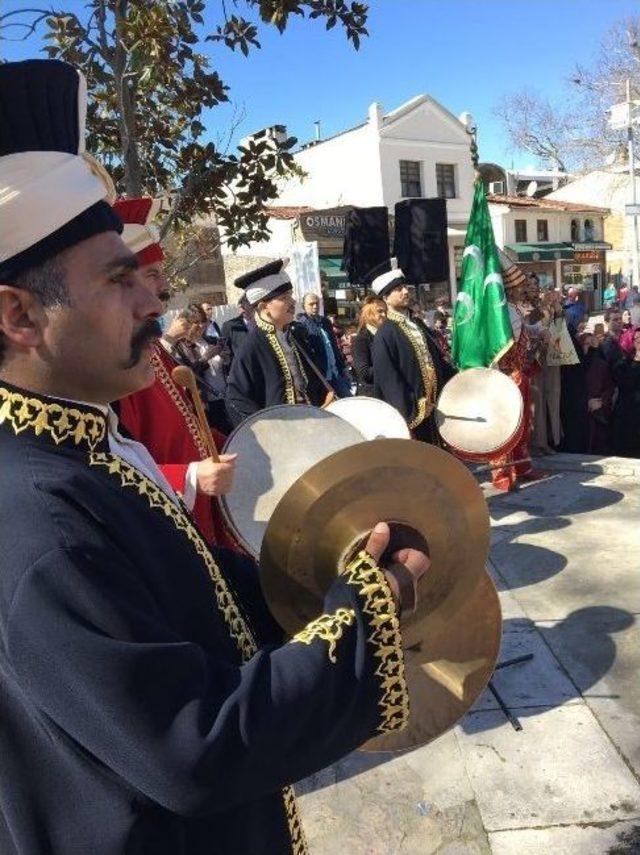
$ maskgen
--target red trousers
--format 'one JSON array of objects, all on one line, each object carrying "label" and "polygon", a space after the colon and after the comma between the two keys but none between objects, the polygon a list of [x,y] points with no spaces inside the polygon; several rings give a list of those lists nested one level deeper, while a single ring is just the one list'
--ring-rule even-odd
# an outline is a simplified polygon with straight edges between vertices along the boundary
[{"label": "red trousers", "polygon": [[515,371],[510,375],[519,387],[523,400],[523,429],[520,440],[514,448],[505,456],[491,460],[490,463],[494,465],[499,464],[492,472],[492,481],[495,486],[502,489],[511,489],[515,484],[518,476],[526,475],[533,467],[530,459],[525,462],[513,463],[529,457],[529,442],[532,425],[530,379],[520,371]]}]

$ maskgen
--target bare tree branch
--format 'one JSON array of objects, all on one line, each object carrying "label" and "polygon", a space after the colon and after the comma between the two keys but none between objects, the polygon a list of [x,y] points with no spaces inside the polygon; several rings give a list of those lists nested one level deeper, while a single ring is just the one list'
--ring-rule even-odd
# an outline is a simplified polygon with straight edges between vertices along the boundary
[{"label": "bare tree branch", "polygon": [[[1,35],[3,39],[9,41],[21,41],[25,40],[36,31],[39,24],[54,12],[38,9],[18,9],[0,15],[0,32],[10,28],[21,27],[27,30],[25,34],[17,39],[9,38],[5,35]],[[28,23],[19,21],[6,23],[6,20],[16,15],[26,15],[35,13],[36,17]]]}]

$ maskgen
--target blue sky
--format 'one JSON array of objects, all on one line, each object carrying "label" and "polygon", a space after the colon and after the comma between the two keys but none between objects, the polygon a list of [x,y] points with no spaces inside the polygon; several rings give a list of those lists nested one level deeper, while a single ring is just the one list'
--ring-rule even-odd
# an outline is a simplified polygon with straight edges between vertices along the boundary
[{"label": "blue sky", "polygon": [[[529,155],[510,151],[493,111],[502,94],[526,86],[554,98],[562,97],[565,82],[576,63],[590,63],[605,30],[622,17],[640,14],[640,0],[370,0],[369,36],[356,53],[337,26],[327,34],[322,23],[295,19],[284,35],[263,28],[260,35],[262,49],[245,58],[220,46],[210,46],[214,65],[231,89],[230,97],[246,116],[234,138],[271,124],[283,123],[302,143],[314,137],[313,121],[320,119],[324,137],[365,120],[369,103],[376,100],[388,111],[417,94],[427,92],[456,114],[470,109],[479,125],[480,158],[523,167],[533,160]],[[28,42],[0,44],[4,58],[15,59],[37,55],[41,40],[33,36]],[[212,136],[229,132],[233,111],[229,105],[210,112],[206,120]],[[219,23],[219,1],[208,0],[208,24]],[[82,0],[56,0],[54,5],[82,12]],[[35,5],[27,0],[3,0],[3,10]]]}]

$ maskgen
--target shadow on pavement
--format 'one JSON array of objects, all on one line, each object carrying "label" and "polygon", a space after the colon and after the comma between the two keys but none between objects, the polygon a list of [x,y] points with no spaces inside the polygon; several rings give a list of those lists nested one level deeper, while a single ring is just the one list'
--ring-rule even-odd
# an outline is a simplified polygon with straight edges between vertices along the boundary
[{"label": "shadow on pavement", "polygon": [[511,493],[488,496],[487,501],[491,517],[494,523],[519,511],[524,511],[533,517],[550,518],[599,510],[619,502],[624,498],[624,494],[617,490],[590,484],[593,479],[601,477],[594,473],[554,472],[548,479],[525,486]]},{"label": "shadow on pavement", "polygon": [[[589,484],[590,480],[599,476],[588,473],[569,473],[569,480],[564,479],[562,474],[554,475],[549,480],[530,485],[512,494],[494,497],[488,500],[492,522],[492,542],[490,555],[497,570],[504,578],[510,589],[531,586],[549,579],[561,572],[567,565],[567,558],[562,554],[546,547],[520,542],[528,537],[566,529],[577,523],[567,515],[598,511],[622,501],[624,496],[623,492]],[[500,520],[517,513],[527,513],[527,517],[517,522],[500,524]]]},{"label": "shadow on pavement", "polygon": [[573,612],[564,620],[555,622],[551,626],[538,628],[541,634],[558,659],[571,674],[573,680],[580,690],[584,694],[607,673],[615,657],[616,645],[611,636],[632,626],[636,619],[633,614],[623,610],[607,606],[582,608]]},{"label": "shadow on pavement", "polygon": [[616,835],[617,841],[608,851],[607,855],[640,855],[640,825],[637,825]]},{"label": "shadow on pavement", "polygon": [[564,555],[546,548],[517,542],[513,543],[501,541],[492,548],[491,554],[499,572],[506,580],[508,586],[506,590],[513,590],[523,587],[531,586],[551,578],[562,571],[567,566],[567,559]]},{"label": "shadow on pavement", "polygon": [[[507,668],[499,672],[500,690],[509,706],[508,682],[511,678],[522,686],[531,685],[531,696],[526,705],[511,707],[526,728],[526,718],[544,714],[547,710],[581,697],[581,693],[596,683],[610,668],[616,657],[616,645],[612,635],[631,626],[636,618],[624,610],[605,606],[577,610],[553,627],[543,632],[553,650],[555,644],[564,644],[566,639],[590,637],[589,649],[598,653],[591,665],[589,679],[581,681],[580,689],[555,665],[558,675],[554,681],[555,687],[544,686],[544,673],[535,673],[536,666],[545,667],[540,659],[514,666],[512,675]],[[297,784],[296,791],[300,794],[310,793],[351,778],[409,753],[408,751],[369,753],[356,751],[331,766]],[[466,734],[476,734],[502,724],[507,720],[493,715],[480,711],[466,715],[459,724]],[[517,625],[520,637],[526,638],[526,630],[536,631],[535,624],[528,619],[519,618],[505,622],[505,634],[509,632],[511,622]],[[541,686],[541,697],[535,698],[536,688]],[[585,660],[590,656],[589,650],[585,650]],[[558,676],[562,688],[558,691]]]},{"label": "shadow on pavement", "polygon": [[[546,628],[539,628],[528,618],[519,618],[504,622],[504,634],[509,633],[511,622],[516,626],[523,642],[521,652],[527,652],[527,630],[540,633],[564,667],[567,651],[572,658],[571,677],[559,669],[554,660],[552,665],[535,654],[533,660],[501,670],[494,675],[497,687],[505,702],[521,721],[526,730],[526,718],[544,714],[548,710],[583,696],[593,686],[607,673],[615,661],[617,648],[613,635],[632,626],[635,621],[635,616],[624,610],[607,606],[597,606],[576,610],[567,617]],[[465,733],[474,734],[502,725],[505,720],[486,715],[486,709],[468,714],[460,724]],[[603,694],[596,697],[613,698],[618,696]]]}]

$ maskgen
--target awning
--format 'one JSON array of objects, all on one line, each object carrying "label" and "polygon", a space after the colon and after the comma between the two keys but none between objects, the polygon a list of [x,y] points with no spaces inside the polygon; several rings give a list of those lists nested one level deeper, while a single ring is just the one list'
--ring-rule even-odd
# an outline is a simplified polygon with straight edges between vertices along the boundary
[{"label": "awning", "polygon": [[553,261],[560,259],[566,259],[570,260],[574,258],[574,249],[572,244],[566,243],[545,243],[521,243],[509,245],[505,245],[505,250],[510,254],[516,257],[518,262]]},{"label": "awning", "polygon": [[593,241],[591,242],[573,243],[573,250],[582,252],[589,251],[607,251],[612,249],[612,244],[604,241]]},{"label": "awning", "polygon": [[329,285],[334,288],[339,286],[344,283],[348,283],[348,277],[346,272],[340,269],[342,259],[339,257],[319,257],[319,263],[320,271],[329,281]]}]

